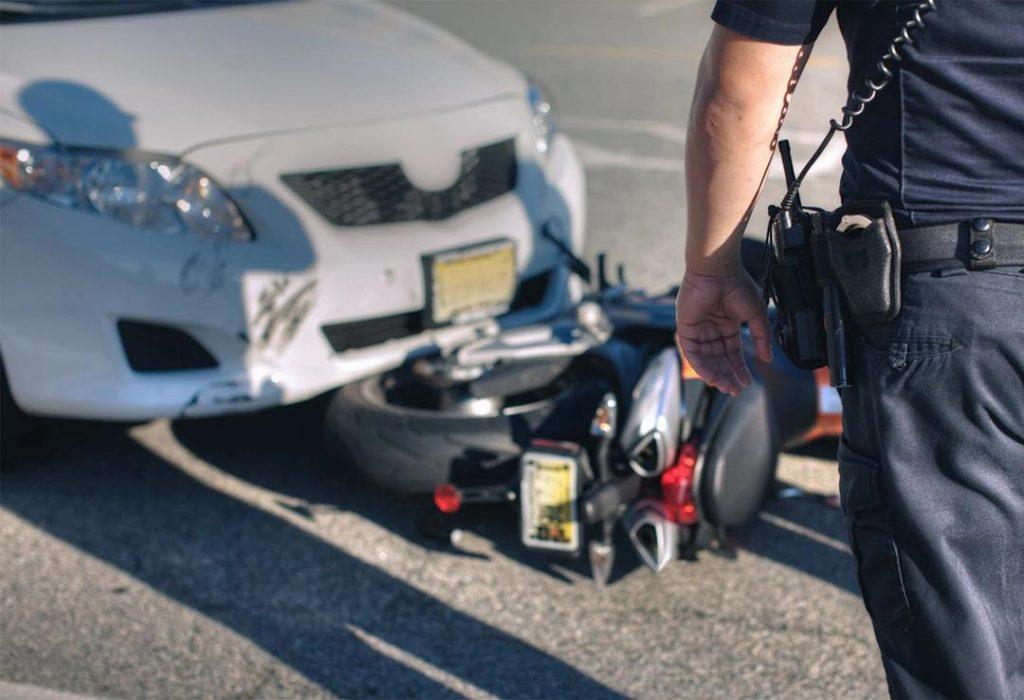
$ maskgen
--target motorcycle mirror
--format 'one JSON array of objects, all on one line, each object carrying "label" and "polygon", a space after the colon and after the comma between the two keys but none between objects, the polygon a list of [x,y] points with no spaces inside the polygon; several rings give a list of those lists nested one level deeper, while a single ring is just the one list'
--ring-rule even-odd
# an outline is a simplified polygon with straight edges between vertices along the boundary
[{"label": "motorcycle mirror", "polygon": [[651,360],[633,391],[631,409],[624,424],[620,443],[628,457],[631,468],[642,477],[655,477],[674,462],[679,442],[684,410],[681,387],[681,369],[677,351],[673,348],[667,348]]}]

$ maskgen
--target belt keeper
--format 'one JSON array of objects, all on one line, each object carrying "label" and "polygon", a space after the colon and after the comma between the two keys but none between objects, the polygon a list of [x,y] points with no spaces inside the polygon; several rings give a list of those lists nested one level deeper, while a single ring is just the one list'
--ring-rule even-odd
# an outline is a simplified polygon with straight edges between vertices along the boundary
[{"label": "belt keeper", "polygon": [[983,218],[977,218],[971,221],[970,228],[969,259],[968,270],[984,270],[996,267],[995,243],[994,236],[994,224],[991,219]]}]

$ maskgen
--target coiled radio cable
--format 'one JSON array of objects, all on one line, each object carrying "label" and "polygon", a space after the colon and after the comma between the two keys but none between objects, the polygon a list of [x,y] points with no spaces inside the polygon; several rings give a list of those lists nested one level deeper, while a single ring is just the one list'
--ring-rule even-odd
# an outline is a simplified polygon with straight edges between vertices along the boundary
[{"label": "coiled radio cable", "polygon": [[897,35],[889,45],[888,50],[876,64],[876,73],[863,81],[864,92],[852,91],[842,111],[842,121],[830,120],[829,131],[793,182],[780,206],[784,210],[791,209],[798,195],[799,188],[807,173],[826,148],[837,131],[845,132],[851,128],[855,118],[862,114],[867,104],[873,101],[879,92],[889,85],[894,76],[893,64],[901,60],[901,52],[904,47],[913,44],[910,33],[924,26],[924,16],[930,12],[937,12],[936,0],[925,0],[914,7],[913,18],[903,23]]}]

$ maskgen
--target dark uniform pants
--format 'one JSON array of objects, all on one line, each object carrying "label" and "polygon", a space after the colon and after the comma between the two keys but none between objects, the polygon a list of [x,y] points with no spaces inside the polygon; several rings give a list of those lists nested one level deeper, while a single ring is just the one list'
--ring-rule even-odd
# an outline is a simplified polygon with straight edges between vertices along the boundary
[{"label": "dark uniform pants", "polygon": [[1024,698],[1024,271],[1002,268],[984,271],[946,271],[905,276],[902,314],[893,322],[861,327],[854,351],[855,386],[843,390],[844,434],[839,453],[841,498],[848,522],[862,595],[876,633],[891,694],[896,697]]}]

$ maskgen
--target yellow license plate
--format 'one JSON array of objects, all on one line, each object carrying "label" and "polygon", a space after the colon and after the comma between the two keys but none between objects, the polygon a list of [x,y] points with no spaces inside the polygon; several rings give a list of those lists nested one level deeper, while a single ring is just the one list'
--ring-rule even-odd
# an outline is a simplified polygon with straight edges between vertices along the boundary
[{"label": "yellow license plate", "polygon": [[521,506],[521,533],[524,544],[535,548],[569,551],[578,550],[580,536],[577,509],[577,465],[574,459],[565,456],[542,453],[527,452],[523,457],[520,488]]},{"label": "yellow license plate", "polygon": [[466,322],[501,314],[509,309],[516,287],[516,266],[515,249],[512,241],[502,240],[425,256],[424,261],[427,285],[427,317],[432,325]]}]

